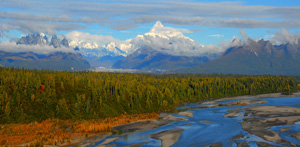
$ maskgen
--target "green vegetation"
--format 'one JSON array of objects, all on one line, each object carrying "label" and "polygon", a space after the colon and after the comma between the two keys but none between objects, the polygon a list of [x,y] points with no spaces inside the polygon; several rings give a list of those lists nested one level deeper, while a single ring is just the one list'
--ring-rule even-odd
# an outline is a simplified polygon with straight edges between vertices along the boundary
[{"label": "green vegetation", "polygon": [[111,73],[77,72],[43,71],[6,68],[0,68],[0,124],[13,123],[26,123],[36,121],[40,122],[48,118],[69,119],[79,119],[102,118],[124,114],[135,114],[165,111],[173,108],[181,103],[216,98],[242,95],[278,92],[291,92],[296,90],[297,86],[296,82],[288,77],[274,76],[225,76],[209,77],[197,75],[164,75],[142,74],[119,74]]}]

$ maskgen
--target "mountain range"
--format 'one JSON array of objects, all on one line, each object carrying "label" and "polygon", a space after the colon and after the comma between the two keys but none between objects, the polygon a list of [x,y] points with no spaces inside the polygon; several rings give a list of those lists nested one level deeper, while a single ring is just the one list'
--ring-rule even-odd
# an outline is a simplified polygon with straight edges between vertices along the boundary
[{"label": "mountain range", "polygon": [[122,43],[113,42],[109,42],[103,45],[102,44],[98,42],[93,41],[96,40],[100,40],[102,39],[97,39],[97,35],[90,35],[90,37],[86,37],[87,34],[80,32],[75,31],[66,35],[70,40],[70,44],[69,42],[70,47],[77,48],[85,59],[89,62],[91,66],[97,68],[97,67],[112,68],[113,62],[114,64],[117,60],[125,58],[125,57],[133,52],[133,47],[132,49],[131,44],[127,43],[131,40],[127,40]]},{"label": "mountain range", "polygon": [[[181,31],[174,28],[168,27],[163,26],[160,21],[157,21],[151,29],[150,31],[141,35],[137,35],[136,37],[123,41],[113,42],[109,42],[104,45],[100,45],[100,43],[95,42],[95,35],[89,35],[91,37],[81,37],[89,39],[83,40],[77,38],[82,35],[88,35],[79,32],[73,32],[67,35],[69,38],[73,38],[70,43],[70,46],[74,47],[78,47],[80,51],[86,60],[94,67],[116,68],[120,68],[125,69],[130,68],[142,70],[162,70],[166,71],[170,69],[179,69],[184,67],[188,67],[209,61],[207,55],[204,56],[194,51],[199,51],[199,48],[203,47],[203,45],[197,43],[193,40],[185,36]],[[189,54],[184,54],[189,51]],[[142,55],[138,55],[140,52]],[[145,58],[142,58],[143,55]]]},{"label": "mountain range", "polygon": [[[91,66],[96,68],[99,67],[108,68],[112,68],[112,65],[119,60],[120,60],[126,57],[127,55],[127,54],[124,50],[120,49],[118,45],[114,43],[111,42],[103,47],[94,49],[92,48],[85,48],[77,46],[77,47],[80,51],[80,52],[83,56],[90,64]],[[87,45],[86,47],[88,47]]]},{"label": "mountain range", "polygon": [[[223,54],[198,54],[195,52],[196,57],[183,54],[172,54],[172,52],[176,52],[176,50],[172,50],[172,48],[168,48],[168,45],[160,46],[155,45],[155,41],[152,41],[153,45],[146,45],[138,49],[132,54],[121,60],[120,60],[113,65],[114,68],[147,70],[182,73],[209,73],[232,74],[255,75],[267,74],[274,75],[300,75],[300,38],[296,41],[279,44],[274,44],[269,40],[254,40],[250,38],[246,38],[245,40],[240,40],[239,38],[235,38],[230,42],[228,47],[223,46],[224,50]],[[158,40],[169,41],[170,47],[175,47],[171,45],[176,43],[176,41],[181,40],[178,42],[188,42],[188,44],[193,44],[193,40],[192,40],[175,30],[169,30],[165,31],[163,25],[159,23],[156,23],[149,33],[136,37],[143,38],[140,40]],[[178,49],[181,51],[193,51],[194,47],[187,45],[182,49]],[[201,48],[195,48],[199,50],[206,48],[200,44]],[[170,39],[175,37],[177,39]]]},{"label": "mountain range", "polygon": [[278,75],[300,75],[300,44],[295,44],[289,43],[278,45],[273,45],[270,41],[266,41],[262,39],[257,41],[251,39],[247,39],[247,41],[244,45],[231,47],[232,48],[227,49],[223,55],[216,59],[207,63],[201,64],[188,68],[181,70],[176,71],[182,73],[213,73],[232,74],[259,75],[263,74]]},{"label": "mountain range", "polygon": [[[275,44],[268,40],[254,40],[250,38],[243,40],[236,38],[229,42],[230,45],[223,45],[224,51],[221,53],[209,53],[210,50],[214,50],[218,46],[211,46],[208,48],[183,35],[180,31],[174,28],[165,27],[158,21],[149,32],[124,41],[110,42],[102,46],[97,43],[74,39],[69,42],[66,38],[61,39],[54,34],[50,39],[42,33],[38,34],[37,33],[28,35],[15,40],[12,48],[5,48],[1,42],[0,49],[0,66],[34,69],[67,70],[86,70],[92,67],[123,69],[133,69],[137,70],[170,73],[210,73],[233,74],[258,75],[262,74],[279,75],[300,75],[300,40],[279,44]],[[73,32],[78,36],[80,32]]]},{"label": "mountain range", "polygon": [[25,36],[22,37],[16,41],[16,44],[34,45],[47,45],[55,47],[53,48],[63,47],[61,46],[68,47],[69,47],[69,43],[67,39],[65,38],[61,40],[55,35],[53,35],[50,42],[48,41],[48,37],[44,34],[43,33],[37,34],[39,33],[35,33],[33,34],[32,34]]},{"label": "mountain range", "polygon": [[[70,49],[68,40],[64,39],[61,40],[55,35],[52,36],[51,41],[48,41],[48,37],[43,34],[30,34],[32,35],[25,36],[15,41],[17,47],[21,48],[19,52],[0,51],[0,64],[7,67],[34,69],[60,70],[86,70],[90,68],[90,65],[76,49]],[[33,51],[40,51],[42,52],[45,51],[50,53],[39,53]],[[66,52],[62,49],[68,49],[70,50]],[[31,48],[37,48],[31,52]],[[22,51],[22,47],[27,49]]]},{"label": "mountain range", "polygon": [[160,72],[166,72],[170,70],[183,69],[181,68],[189,67],[203,63],[205,63],[209,61],[208,57],[203,56],[199,57],[177,56],[175,56],[160,52],[156,50],[155,50],[151,47],[144,46],[136,51],[125,58],[120,60],[115,63],[114,63],[112,67],[118,69],[134,69],[151,71]]},{"label": "mountain range", "polygon": [[[165,27],[158,21],[152,28],[149,32],[142,35],[139,35],[131,40],[132,46],[137,48],[133,53],[120,60],[113,64],[112,68],[130,69],[147,70],[159,72],[167,72],[171,70],[176,70],[184,68],[189,67],[210,61],[210,57],[207,55],[203,55],[195,52],[200,49],[204,46],[196,43],[188,37],[184,36],[181,32],[173,28]],[[196,54],[192,56],[185,53],[188,52],[193,52]]]}]

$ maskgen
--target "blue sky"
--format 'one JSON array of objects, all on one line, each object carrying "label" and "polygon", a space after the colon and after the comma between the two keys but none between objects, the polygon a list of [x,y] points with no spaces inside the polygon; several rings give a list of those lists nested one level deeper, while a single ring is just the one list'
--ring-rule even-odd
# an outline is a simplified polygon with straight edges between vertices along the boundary
[{"label": "blue sky", "polygon": [[241,29],[245,31],[248,36],[252,38],[264,38],[266,39],[282,29],[286,29],[290,32],[298,32],[300,25],[300,0],[288,0],[284,1],[280,0],[264,1],[258,0],[236,1],[208,0],[187,0],[183,1],[179,0],[174,1],[146,0],[148,1],[136,0],[116,0],[112,1],[98,0],[67,0],[63,1],[59,0],[46,1],[34,0],[0,0],[0,35],[2,40],[6,40],[9,38],[17,38],[23,35],[31,33],[62,34],[66,34],[73,31],[85,32],[96,35],[111,36],[117,39],[124,40],[129,39],[149,31],[156,21],[161,21],[165,26],[186,29],[184,34],[197,42],[204,45],[213,44],[218,44],[219,42],[231,40],[235,36],[240,36]]}]

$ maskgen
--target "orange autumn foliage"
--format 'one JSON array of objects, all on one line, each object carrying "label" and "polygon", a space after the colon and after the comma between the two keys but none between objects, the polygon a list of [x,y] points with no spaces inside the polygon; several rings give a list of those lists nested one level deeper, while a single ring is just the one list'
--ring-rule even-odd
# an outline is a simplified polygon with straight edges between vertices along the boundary
[{"label": "orange autumn foliage", "polygon": [[58,145],[62,145],[62,144],[66,145],[70,143],[72,139],[78,136],[85,136],[88,134],[95,134],[104,133],[112,131],[112,127],[116,126],[139,120],[154,119],[158,117],[158,114],[138,114],[133,116],[129,115],[123,115],[116,117],[111,117],[104,119],[94,119],[82,121],[61,120],[55,119],[48,119],[40,123],[35,122],[28,124],[14,124],[0,125],[0,145],[7,145],[14,146],[16,145],[27,144],[27,146]]},{"label": "orange autumn foliage", "polygon": [[39,89],[34,88],[34,90],[38,91],[45,92],[45,85],[41,85]]},{"label": "orange autumn foliage", "polygon": [[39,89],[39,91],[44,92],[45,92],[44,88],[45,90],[45,85],[41,85]]},{"label": "orange autumn foliage", "polygon": [[77,133],[95,133],[108,132],[112,131],[112,127],[115,126],[129,123],[134,121],[141,120],[157,118],[158,116],[158,114],[138,114],[134,116],[124,115],[123,115],[116,117],[111,117],[107,118],[104,120],[95,120],[95,119],[84,121],[75,125],[73,125],[73,130]]}]

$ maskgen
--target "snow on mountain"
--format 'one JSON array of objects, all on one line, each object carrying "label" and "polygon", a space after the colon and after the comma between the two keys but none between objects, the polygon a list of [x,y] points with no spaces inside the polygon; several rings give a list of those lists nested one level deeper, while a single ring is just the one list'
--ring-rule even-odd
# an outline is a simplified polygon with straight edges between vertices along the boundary
[{"label": "snow on mountain", "polygon": [[[214,47],[208,46],[208,48],[205,46],[197,43],[190,38],[185,36],[182,32],[185,29],[180,29],[169,27],[163,26],[161,22],[157,21],[150,31],[142,35],[138,35],[137,37],[123,41],[113,38],[110,36],[94,35],[87,33],[79,32],[75,31],[70,33],[66,35],[69,40],[71,40],[70,45],[72,47],[79,47],[82,52],[84,56],[91,56],[87,54],[93,52],[94,55],[98,53],[98,57],[109,55],[114,56],[127,56],[134,52],[141,47],[148,46],[160,52],[165,53],[176,56],[198,56],[202,54],[210,51],[214,51]],[[93,51],[87,51],[89,50],[95,50]]]},{"label": "snow on mountain", "polygon": [[92,42],[86,42],[79,40],[74,40],[70,42],[69,45],[69,46],[74,47],[76,47],[88,49],[95,49],[99,47],[100,46],[96,43]]},{"label": "snow on mountain", "polygon": [[51,41],[49,41],[46,35],[42,33],[33,33],[35,34],[30,34],[26,36],[22,36],[22,37],[13,41],[6,41],[0,43],[0,53],[1,51],[0,60],[1,58],[0,64],[6,67],[11,67],[33,69],[61,70],[72,70],[70,69],[79,70],[86,70],[91,67],[87,60],[83,58],[83,56],[74,49],[69,47],[69,43],[67,39],[61,39],[54,35],[51,37]]},{"label": "snow on mountain", "polygon": [[47,36],[45,36],[42,32],[41,34],[35,33],[36,34],[32,34],[30,35],[24,36],[16,41],[17,44],[21,44],[30,45],[34,44],[34,45],[38,44],[39,45],[44,45],[48,44],[48,40]]},{"label": "snow on mountain", "polygon": [[183,35],[183,33],[174,28],[168,27],[164,27],[160,21],[157,21],[150,31],[151,32],[146,33],[143,35],[139,35],[137,36],[143,38],[145,36],[150,36],[156,38],[164,38],[168,40],[170,40],[171,37],[176,37],[184,39],[187,39],[191,41],[191,42],[195,42],[193,40]]},{"label": "snow on mountain", "polygon": [[46,46],[44,45],[53,46],[54,48],[67,47],[67,48],[69,47],[69,43],[67,39],[65,38],[61,39],[59,38],[55,35],[52,36],[51,41],[49,41],[47,36],[46,35],[42,33],[38,34],[39,33],[33,33],[35,34],[30,34],[26,36],[22,36],[22,37],[16,40],[16,44],[19,45],[37,45]]},{"label": "snow on mountain", "polygon": [[113,42],[111,42],[107,44],[102,46],[104,48],[108,50],[108,51],[115,52],[121,52],[119,53],[123,54],[123,56],[127,56],[127,55],[132,53],[133,52],[132,49],[132,43],[131,45],[129,40],[128,40],[126,41],[125,42],[120,44]]},{"label": "snow on mountain", "polygon": [[187,30],[183,29],[179,29],[170,27],[166,27],[162,25],[160,21],[157,21],[150,31],[150,32],[138,36],[132,39],[131,43],[134,47],[139,48],[146,46],[150,47],[159,52],[164,53],[175,56],[202,56],[203,53],[206,53],[214,50],[211,46],[204,47],[206,46],[197,43],[193,40],[190,38],[185,36],[182,32]]},{"label": "snow on mountain", "polygon": [[130,40],[122,41],[121,41],[110,36],[97,35],[93,35],[88,33],[74,31],[72,32],[67,34],[66,37],[70,40],[71,40],[69,45],[74,48],[78,47],[83,55],[87,57],[101,57],[109,55],[110,56],[126,56],[131,53],[133,52],[132,49],[132,45],[130,44]]}]

